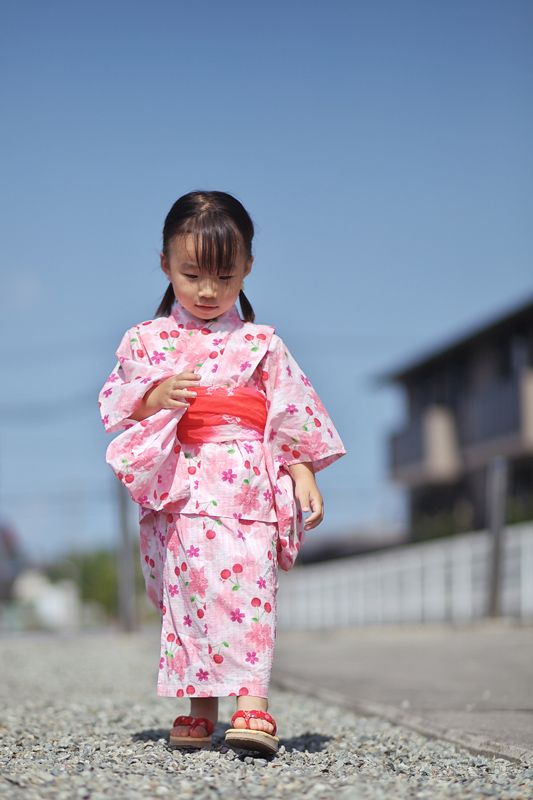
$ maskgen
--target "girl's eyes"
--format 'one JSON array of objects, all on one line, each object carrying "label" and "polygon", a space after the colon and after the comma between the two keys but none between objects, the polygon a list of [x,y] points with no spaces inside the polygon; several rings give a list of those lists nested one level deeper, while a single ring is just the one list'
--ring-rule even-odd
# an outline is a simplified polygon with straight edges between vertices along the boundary
[{"label": "girl's eyes", "polygon": [[[231,275],[228,275],[230,276],[219,276],[221,280],[227,281],[232,279],[235,276]],[[199,276],[195,275],[188,274],[184,275],[188,278],[193,279],[195,279]]]}]

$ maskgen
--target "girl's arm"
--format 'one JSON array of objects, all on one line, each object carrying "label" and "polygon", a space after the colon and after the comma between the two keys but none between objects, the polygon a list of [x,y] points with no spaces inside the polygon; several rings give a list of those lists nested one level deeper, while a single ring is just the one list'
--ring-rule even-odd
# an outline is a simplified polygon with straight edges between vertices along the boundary
[{"label": "girl's arm", "polygon": [[305,462],[289,465],[286,467],[294,482],[294,492],[303,512],[313,511],[306,519],[304,525],[304,530],[310,530],[317,526],[323,521],[324,513],[324,505],[322,496],[318,488],[314,475],[314,471],[312,463]]}]

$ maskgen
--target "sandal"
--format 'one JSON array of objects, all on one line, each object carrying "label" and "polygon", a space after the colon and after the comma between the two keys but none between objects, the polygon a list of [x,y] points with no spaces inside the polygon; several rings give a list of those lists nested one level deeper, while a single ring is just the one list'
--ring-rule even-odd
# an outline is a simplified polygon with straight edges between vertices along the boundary
[{"label": "sandal", "polygon": [[[169,744],[172,746],[179,746],[202,747],[211,744],[212,739],[211,735],[215,726],[213,722],[206,718],[181,715],[174,720],[172,728],[169,734]],[[173,728],[182,725],[186,725],[191,728],[201,724],[206,730],[208,735],[203,737],[198,737],[179,735],[172,733]]]},{"label": "sandal", "polygon": [[[237,746],[245,749],[258,750],[269,754],[277,752],[279,742],[279,738],[275,736],[277,728],[275,720],[269,713],[262,710],[241,710],[236,711],[232,716],[230,721],[233,726],[236,719],[240,717],[244,718],[246,724],[246,728],[239,728],[231,727],[226,732],[225,737],[225,741]],[[250,718],[257,718],[266,720],[274,726],[272,734],[262,730],[250,729],[249,724]]]}]

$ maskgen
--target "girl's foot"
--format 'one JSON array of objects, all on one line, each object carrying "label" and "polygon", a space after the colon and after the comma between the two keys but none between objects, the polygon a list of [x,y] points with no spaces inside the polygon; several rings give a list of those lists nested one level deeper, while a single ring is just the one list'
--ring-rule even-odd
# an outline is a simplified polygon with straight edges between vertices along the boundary
[{"label": "girl's foot", "polygon": [[189,736],[195,738],[205,737],[209,735],[206,725],[200,723],[195,725],[188,725],[184,724],[173,726],[172,731],[173,735],[178,736]]},{"label": "girl's foot", "polygon": [[235,746],[250,750],[257,750],[269,754],[276,753],[279,745],[279,739],[276,735],[276,721],[269,713],[261,709],[239,709],[232,716],[230,723],[231,727],[226,731],[225,741]]},{"label": "girl's foot", "polygon": [[236,728],[247,728],[251,729],[264,731],[272,735],[274,728],[273,724],[264,719],[254,718],[250,718],[247,726],[245,719],[241,717],[237,717],[234,722],[233,727]]}]

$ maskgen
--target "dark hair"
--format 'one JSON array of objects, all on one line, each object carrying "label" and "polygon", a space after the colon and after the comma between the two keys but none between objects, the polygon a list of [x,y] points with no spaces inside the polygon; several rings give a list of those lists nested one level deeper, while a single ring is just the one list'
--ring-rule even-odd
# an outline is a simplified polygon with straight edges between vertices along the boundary
[{"label": "dark hair", "polygon": [[[252,241],[254,233],[254,226],[250,216],[242,204],[230,194],[220,191],[207,191],[199,190],[190,192],[180,197],[172,206],[166,217],[163,228],[163,252],[168,258],[169,254],[168,250],[171,239],[177,235],[192,234],[194,238],[194,246],[197,262],[200,268],[213,275],[232,266],[240,248],[243,244],[247,258],[252,255]],[[154,316],[169,316],[175,299],[172,285],[170,282]],[[242,316],[245,321],[254,322],[256,314],[242,289],[239,295]],[[199,257],[198,245],[201,240],[201,252]]]}]

